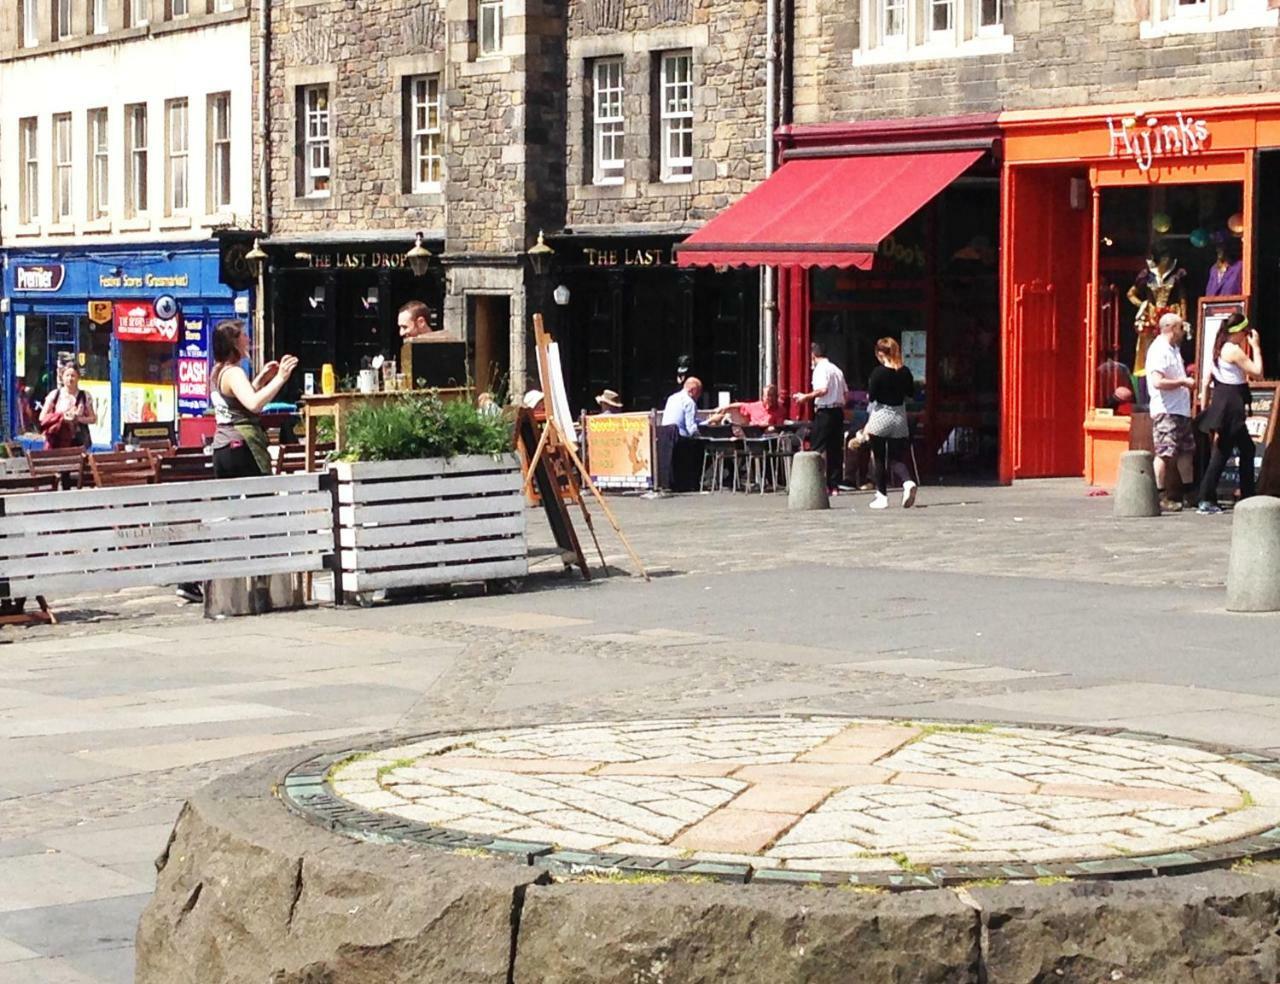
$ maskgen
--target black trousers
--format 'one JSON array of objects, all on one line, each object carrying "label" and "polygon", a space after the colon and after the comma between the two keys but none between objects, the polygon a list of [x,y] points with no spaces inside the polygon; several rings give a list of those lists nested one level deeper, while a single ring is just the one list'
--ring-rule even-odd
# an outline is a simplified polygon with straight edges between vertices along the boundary
[{"label": "black trousers", "polygon": [[1239,457],[1239,486],[1242,499],[1255,495],[1255,483],[1254,462],[1256,451],[1255,445],[1246,428],[1242,426],[1230,433],[1218,432],[1215,436],[1211,457],[1202,481],[1199,497],[1200,502],[1216,502],[1219,480],[1226,464],[1234,451]]},{"label": "black trousers", "polygon": [[215,449],[213,455],[213,469],[215,478],[257,477],[262,474],[251,450],[247,444],[243,443]]},{"label": "black trousers", "polygon": [[870,435],[870,443],[874,459],[874,479],[877,489],[882,495],[887,493],[887,477],[891,473],[896,483],[902,484],[911,479],[911,472],[906,460],[910,441],[905,438],[888,438]]},{"label": "black trousers", "polygon": [[843,409],[836,407],[816,409],[813,429],[810,437],[812,450],[824,453],[826,458],[827,489],[834,489],[843,481],[844,422]]}]

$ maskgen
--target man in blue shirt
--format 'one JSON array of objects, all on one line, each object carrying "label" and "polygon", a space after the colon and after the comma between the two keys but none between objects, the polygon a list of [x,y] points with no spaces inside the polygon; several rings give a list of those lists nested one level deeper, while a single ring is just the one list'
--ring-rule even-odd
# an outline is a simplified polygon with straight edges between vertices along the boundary
[{"label": "man in blue shirt", "polygon": [[697,401],[701,394],[702,388],[701,381],[696,377],[688,377],[685,381],[683,387],[668,398],[663,412],[662,425],[675,425],[681,437],[689,438],[698,435],[697,410]]}]

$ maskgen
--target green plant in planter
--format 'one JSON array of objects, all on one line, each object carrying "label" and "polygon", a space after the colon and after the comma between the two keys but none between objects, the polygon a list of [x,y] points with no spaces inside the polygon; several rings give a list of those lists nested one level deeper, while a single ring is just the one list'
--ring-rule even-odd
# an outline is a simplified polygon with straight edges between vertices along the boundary
[{"label": "green plant in planter", "polygon": [[345,438],[343,451],[336,458],[345,461],[390,461],[478,454],[500,454],[513,450],[513,422],[508,415],[495,416],[482,413],[468,401],[443,401],[435,394],[409,394],[382,401],[357,405],[345,418]]}]

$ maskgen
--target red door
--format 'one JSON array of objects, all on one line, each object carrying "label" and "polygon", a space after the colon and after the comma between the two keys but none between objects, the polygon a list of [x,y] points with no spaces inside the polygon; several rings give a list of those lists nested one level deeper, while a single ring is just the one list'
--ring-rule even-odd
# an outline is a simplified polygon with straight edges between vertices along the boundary
[{"label": "red door", "polygon": [[1012,479],[1082,475],[1084,466],[1084,423],[1085,284],[1087,279],[1089,211],[1071,208],[1070,171],[1011,168],[1009,206],[1006,210],[1006,247],[1010,250],[1005,322],[1006,339],[1004,420],[1007,454],[1002,471]]}]

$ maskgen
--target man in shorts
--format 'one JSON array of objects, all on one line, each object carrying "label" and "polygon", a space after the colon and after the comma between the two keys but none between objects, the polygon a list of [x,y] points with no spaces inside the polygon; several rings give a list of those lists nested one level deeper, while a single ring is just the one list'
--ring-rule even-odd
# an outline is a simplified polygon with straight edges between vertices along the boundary
[{"label": "man in shorts", "polygon": [[1153,340],[1147,352],[1145,366],[1150,398],[1150,408],[1155,456],[1155,476],[1162,495],[1162,507],[1171,512],[1183,509],[1182,489],[1192,486],[1195,441],[1191,418],[1192,396],[1196,383],[1187,374],[1180,347],[1186,333],[1186,324],[1178,313],[1167,313],[1159,319],[1157,338]]}]

